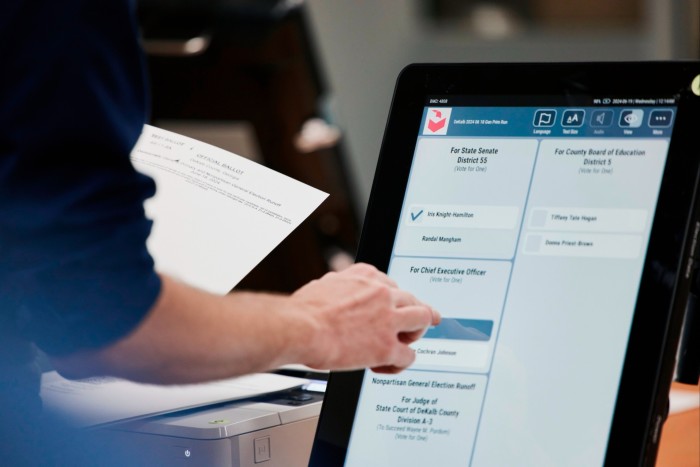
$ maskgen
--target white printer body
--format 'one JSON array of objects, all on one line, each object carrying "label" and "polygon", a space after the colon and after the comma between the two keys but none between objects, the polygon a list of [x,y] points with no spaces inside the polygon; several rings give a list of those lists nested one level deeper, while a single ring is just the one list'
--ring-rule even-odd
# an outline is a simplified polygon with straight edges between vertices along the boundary
[{"label": "white printer body", "polygon": [[282,393],[148,418],[109,426],[110,436],[131,455],[133,451],[134,465],[230,467],[307,467],[323,398],[322,393],[299,389],[294,389]]}]

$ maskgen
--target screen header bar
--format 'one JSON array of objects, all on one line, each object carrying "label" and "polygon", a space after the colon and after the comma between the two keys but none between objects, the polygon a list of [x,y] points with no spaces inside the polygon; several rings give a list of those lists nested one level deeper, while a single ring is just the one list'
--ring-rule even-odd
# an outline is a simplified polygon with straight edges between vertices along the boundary
[{"label": "screen header bar", "polygon": [[425,107],[422,121],[420,135],[425,136],[470,136],[493,137],[651,137],[670,138],[676,110],[673,106],[660,107],[640,106],[598,107],[589,106],[573,107],[542,106],[538,107],[435,107]]}]

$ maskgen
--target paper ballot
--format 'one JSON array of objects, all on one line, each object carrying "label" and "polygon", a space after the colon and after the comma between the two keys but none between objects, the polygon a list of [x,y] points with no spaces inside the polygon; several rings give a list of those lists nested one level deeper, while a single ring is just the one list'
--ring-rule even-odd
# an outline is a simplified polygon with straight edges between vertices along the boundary
[{"label": "paper ballot", "polygon": [[[226,294],[326,198],[327,194],[243,157],[188,137],[146,125],[130,157],[134,167],[154,179],[157,189],[156,195],[145,203],[146,215],[153,220],[152,232],[147,241],[147,247],[155,262],[156,269],[189,284],[217,294]],[[137,383],[115,378],[94,378],[78,381],[66,380],[53,371],[43,375],[41,394],[45,408],[82,427],[98,425],[248,397],[303,385],[306,380],[273,374],[260,374],[203,384],[176,386],[162,386]]]},{"label": "paper ballot", "polygon": [[323,192],[238,155],[188,137],[147,125],[130,156],[134,167],[154,179],[157,187],[156,195],[145,203],[146,215],[154,221],[147,247],[154,259],[157,270],[208,291],[221,294],[228,292],[329,196]]}]

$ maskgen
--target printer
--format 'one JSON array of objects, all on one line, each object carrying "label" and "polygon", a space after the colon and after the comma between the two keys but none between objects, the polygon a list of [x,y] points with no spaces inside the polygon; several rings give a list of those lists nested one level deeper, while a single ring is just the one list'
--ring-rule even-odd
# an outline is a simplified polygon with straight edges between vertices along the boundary
[{"label": "printer", "polygon": [[324,381],[318,383],[258,397],[114,424],[102,429],[111,430],[110,436],[134,456],[135,463],[148,459],[150,465],[176,466],[247,467],[286,467],[307,466],[323,398]]}]

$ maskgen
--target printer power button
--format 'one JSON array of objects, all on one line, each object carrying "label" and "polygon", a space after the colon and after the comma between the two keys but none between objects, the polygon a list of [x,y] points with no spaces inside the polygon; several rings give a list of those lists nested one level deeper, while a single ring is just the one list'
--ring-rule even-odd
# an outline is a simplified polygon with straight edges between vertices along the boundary
[{"label": "printer power button", "polygon": [[260,463],[271,459],[270,446],[270,436],[254,439],[254,463]]}]

